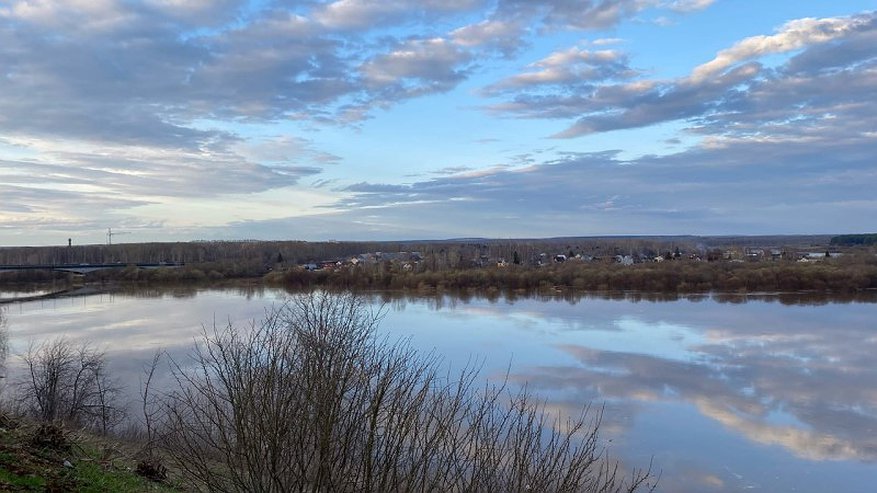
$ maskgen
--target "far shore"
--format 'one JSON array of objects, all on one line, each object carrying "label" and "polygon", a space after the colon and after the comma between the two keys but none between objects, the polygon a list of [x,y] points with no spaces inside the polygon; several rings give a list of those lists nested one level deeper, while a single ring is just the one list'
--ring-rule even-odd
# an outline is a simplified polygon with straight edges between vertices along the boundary
[{"label": "far shore", "polygon": [[[199,291],[219,289],[246,290],[283,289],[292,294],[321,289],[332,291],[352,290],[366,296],[377,296],[391,299],[448,296],[463,298],[511,299],[522,298],[560,298],[570,300],[593,298],[656,302],[664,301],[712,299],[721,302],[744,302],[748,300],[777,301],[786,304],[805,304],[833,302],[877,302],[877,287],[848,291],[837,291],[806,289],[794,290],[739,290],[663,291],[635,290],[583,289],[570,286],[555,285],[531,289],[505,289],[492,286],[459,288],[440,286],[428,286],[392,288],[346,288],[329,285],[289,286],[270,282],[263,277],[252,277],[206,281],[126,281],[122,280],[85,282],[79,281],[61,286],[56,282],[0,285],[0,292],[7,296],[0,296],[0,306],[37,301],[72,298],[104,294],[129,294],[139,296],[194,295]],[[33,291],[40,294],[27,295]]]}]

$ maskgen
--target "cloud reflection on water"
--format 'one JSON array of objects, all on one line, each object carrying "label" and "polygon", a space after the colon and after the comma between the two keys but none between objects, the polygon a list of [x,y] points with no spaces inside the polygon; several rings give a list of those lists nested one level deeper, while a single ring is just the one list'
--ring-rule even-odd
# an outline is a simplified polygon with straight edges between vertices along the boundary
[{"label": "cloud reflection on water", "polygon": [[[737,491],[766,484],[767,490],[825,491],[821,485],[832,479],[842,485],[863,486],[858,477],[874,476],[877,459],[877,303],[828,303],[824,300],[796,304],[774,297],[742,303],[740,297],[661,301],[582,297],[564,300],[531,298],[386,297],[374,296],[372,304],[389,303],[384,328],[390,336],[410,336],[413,346],[426,350],[435,349],[450,362],[484,356],[486,374],[503,375],[512,359],[511,382],[524,383],[548,400],[549,408],[571,412],[588,403],[607,404],[601,427],[609,449],[626,454],[630,465],[644,466],[654,452],[657,466],[664,470],[663,491]],[[24,304],[9,309],[10,341],[14,355],[30,338],[43,339],[63,334],[74,340],[92,340],[106,347],[118,377],[136,386],[142,366],[158,346],[182,361],[202,327],[260,319],[269,306],[282,303],[283,292],[268,290],[154,292]],[[644,434],[674,433],[678,446],[661,434],[658,448],[640,436]],[[762,461],[783,463],[776,475]],[[851,473],[839,481],[839,471]],[[831,464],[849,469],[826,469]]]},{"label": "cloud reflection on water", "polygon": [[[679,457],[671,435],[665,436],[667,452],[655,451],[659,459],[674,456],[665,465],[664,491],[737,491],[764,486],[767,475],[777,482],[766,490],[825,491],[816,478],[826,482],[825,473],[815,472],[816,464],[838,464],[833,474],[841,474],[855,463],[863,465],[839,483],[868,488],[855,475],[874,477],[877,443],[877,305],[864,303],[780,305],[758,301],[744,304],[707,303],[621,303],[604,300],[588,300],[576,308],[559,304],[526,306],[533,311],[545,310],[547,319],[587,319],[588,324],[561,322],[568,327],[590,327],[552,341],[558,353],[575,361],[570,365],[562,356],[548,363],[516,368],[511,377],[572,410],[586,402],[609,402],[604,433],[636,442],[637,422],[653,422],[649,415],[668,405],[680,416],[663,416],[664,433],[691,434],[691,415],[678,410],[688,408],[701,417],[719,425],[718,429],[699,427],[697,439],[733,449],[735,437],[744,438],[747,457],[737,454],[727,463],[694,445],[686,457]],[[784,462],[784,468],[756,474],[754,461],[766,458]],[[666,352],[659,348],[672,339],[661,326],[678,327],[676,351]],[[605,342],[617,338],[619,328],[627,332],[628,347],[620,348]],[[593,329],[603,323],[604,330]]]}]

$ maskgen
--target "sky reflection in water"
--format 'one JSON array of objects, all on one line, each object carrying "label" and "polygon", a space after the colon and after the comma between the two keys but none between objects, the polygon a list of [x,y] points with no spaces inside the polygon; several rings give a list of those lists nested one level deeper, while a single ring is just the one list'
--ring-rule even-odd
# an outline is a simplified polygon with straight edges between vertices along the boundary
[{"label": "sky reflection in water", "polygon": [[[866,491],[873,487],[877,466],[877,303],[836,303],[788,305],[760,300],[726,304],[712,299],[642,302],[594,297],[572,300],[515,299],[389,298],[382,330],[392,337],[410,338],[413,347],[437,352],[452,369],[481,362],[485,375],[500,379],[508,371],[512,383],[525,383],[548,399],[550,407],[571,412],[588,403],[607,404],[601,431],[606,448],[632,466],[646,466],[651,458],[662,472],[661,491]],[[63,334],[74,340],[89,340],[107,348],[118,376],[136,390],[140,368],[158,346],[182,360],[203,326],[243,323],[260,318],[271,305],[281,305],[285,293],[271,290],[185,291],[106,295],[8,305],[11,354],[23,352],[29,342]]]}]

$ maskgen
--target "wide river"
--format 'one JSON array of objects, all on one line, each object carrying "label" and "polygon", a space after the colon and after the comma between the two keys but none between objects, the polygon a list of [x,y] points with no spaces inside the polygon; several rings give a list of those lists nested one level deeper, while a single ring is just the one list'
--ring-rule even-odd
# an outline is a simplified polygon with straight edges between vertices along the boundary
[{"label": "wide river", "polygon": [[[380,331],[392,338],[409,338],[413,347],[438,354],[452,369],[480,361],[485,377],[501,379],[507,372],[512,385],[525,382],[554,409],[573,410],[590,403],[606,407],[600,433],[602,446],[629,467],[647,467],[651,460],[660,475],[659,492],[854,492],[877,491],[877,297],[864,296],[852,301],[789,299],[770,296],[743,298],[701,296],[654,302],[633,297],[514,298],[398,297],[381,294],[368,302],[386,311]],[[185,290],[149,290],[128,294],[97,294],[79,297],[14,303],[5,305],[10,351],[8,363],[11,381],[27,344],[63,335],[74,341],[90,341],[107,350],[114,373],[135,395],[142,367],[158,347],[182,360],[204,326],[250,323],[289,295],[278,289]]]}]

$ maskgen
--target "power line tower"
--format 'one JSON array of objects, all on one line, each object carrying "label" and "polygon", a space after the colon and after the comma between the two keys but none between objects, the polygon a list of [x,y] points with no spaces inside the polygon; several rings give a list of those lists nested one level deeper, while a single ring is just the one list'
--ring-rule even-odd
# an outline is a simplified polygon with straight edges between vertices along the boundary
[{"label": "power line tower", "polygon": [[107,245],[112,245],[112,240],[114,236],[129,234],[131,232],[119,231],[116,232],[112,231],[112,228],[108,228],[106,235],[107,239]]}]

